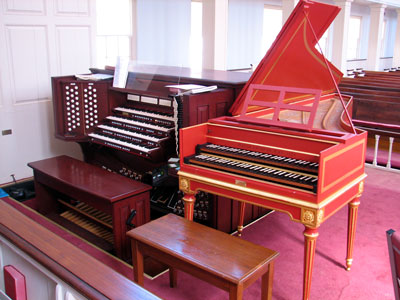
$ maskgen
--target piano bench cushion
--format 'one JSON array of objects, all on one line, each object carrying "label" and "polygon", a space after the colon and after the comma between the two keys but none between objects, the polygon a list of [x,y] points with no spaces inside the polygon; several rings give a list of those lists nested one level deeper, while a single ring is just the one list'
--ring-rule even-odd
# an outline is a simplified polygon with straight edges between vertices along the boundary
[{"label": "piano bench cushion", "polygon": [[173,214],[169,214],[127,232],[132,241],[134,280],[143,286],[143,255],[150,256],[170,266],[170,286],[176,286],[176,273],[175,268],[185,272],[214,285],[229,292],[233,299],[240,298],[243,290],[262,276],[262,294],[271,297],[274,259],[280,254],[275,251],[230,235],[214,229],[188,220]]}]

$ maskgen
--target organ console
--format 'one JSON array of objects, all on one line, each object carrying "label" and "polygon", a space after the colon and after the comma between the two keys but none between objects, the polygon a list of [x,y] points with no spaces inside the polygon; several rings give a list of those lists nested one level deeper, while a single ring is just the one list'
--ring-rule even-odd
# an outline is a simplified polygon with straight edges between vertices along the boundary
[{"label": "organ console", "polygon": [[[168,159],[178,157],[178,129],[204,122],[211,118],[226,115],[233,101],[248,80],[250,74],[210,70],[202,70],[198,72],[185,68],[133,64],[128,76],[126,88],[112,87],[112,80],[82,80],[72,76],[53,77],[52,82],[56,137],[65,141],[80,143],[85,162],[145,183],[151,185],[150,200],[152,215],[156,216],[170,212],[183,215],[183,203],[178,188],[178,177],[174,168],[169,168]],[[205,224],[226,231],[236,228],[236,218],[231,222],[238,206],[226,205],[226,200],[203,193],[198,195],[198,204],[195,210],[195,220]],[[178,94],[167,86],[179,84],[216,85],[217,89],[203,93],[182,92]],[[260,216],[265,210],[254,208],[247,213],[248,222]],[[113,69],[90,69],[93,74],[113,74]],[[63,211],[60,216],[69,220],[75,218]],[[216,205],[221,200],[225,205]]]},{"label": "organ console", "polygon": [[365,178],[364,165],[367,132],[353,128],[347,109],[351,109],[352,97],[342,96],[336,86],[343,74],[330,64],[315,47],[317,42],[339,11],[338,7],[312,1],[301,0],[296,7],[267,53],[231,107],[233,117],[227,116],[211,119],[205,123],[181,129],[180,134],[180,159],[179,184],[184,196],[186,218],[192,219],[196,192],[201,191],[234,199],[240,201],[239,232],[241,229],[245,204],[253,204],[287,213],[293,221],[302,223],[305,227],[304,234],[304,250],[303,299],[309,299],[312,273],[318,230],[322,223],[347,204],[349,208],[348,233],[346,269],[351,267],[357,212]]}]

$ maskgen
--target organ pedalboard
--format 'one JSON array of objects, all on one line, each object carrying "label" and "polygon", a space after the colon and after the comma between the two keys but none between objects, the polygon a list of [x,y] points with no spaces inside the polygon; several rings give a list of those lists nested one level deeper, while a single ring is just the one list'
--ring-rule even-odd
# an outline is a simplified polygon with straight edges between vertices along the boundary
[{"label": "organ pedalboard", "polygon": [[[213,198],[211,194],[203,192],[200,191],[200,192],[196,194],[196,201],[195,203],[193,216],[195,220],[201,223],[207,223],[211,222],[210,217],[212,214],[212,210]],[[183,194],[180,194],[180,198],[177,202],[174,208],[173,212],[178,215],[183,216],[184,216],[184,203],[182,199]]]},{"label": "organ pedalboard", "polygon": [[[184,216],[184,204],[182,199],[183,195],[181,191],[175,186],[159,186],[152,189],[150,200],[154,209],[158,208],[160,212],[167,213],[174,213],[181,216]],[[212,220],[211,220],[213,204],[213,199],[212,195],[201,191],[196,194],[196,201],[194,209],[194,219],[199,222],[207,225],[211,225]]]}]

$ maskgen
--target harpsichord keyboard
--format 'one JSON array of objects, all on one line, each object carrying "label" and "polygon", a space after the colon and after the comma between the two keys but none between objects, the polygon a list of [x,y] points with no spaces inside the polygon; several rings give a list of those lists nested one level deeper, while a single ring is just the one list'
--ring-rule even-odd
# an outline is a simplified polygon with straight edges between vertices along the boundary
[{"label": "harpsichord keyboard", "polygon": [[318,180],[318,163],[275,155],[220,145],[208,143],[196,146],[196,154],[184,158],[185,163],[227,172],[249,177],[286,185],[291,186],[305,190],[316,192]]}]

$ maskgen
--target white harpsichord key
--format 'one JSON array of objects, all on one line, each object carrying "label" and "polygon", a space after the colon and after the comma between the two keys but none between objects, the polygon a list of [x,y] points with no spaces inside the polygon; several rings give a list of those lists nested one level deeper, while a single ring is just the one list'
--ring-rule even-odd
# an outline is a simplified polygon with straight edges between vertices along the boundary
[{"label": "white harpsichord key", "polygon": [[123,123],[132,124],[130,125],[140,126],[146,128],[152,129],[167,133],[174,129],[175,128],[168,128],[150,124],[147,123],[130,120],[128,120],[124,118],[113,116],[107,116],[106,119],[113,120]]},{"label": "white harpsichord key", "polygon": [[175,121],[174,117],[166,115],[143,111],[135,109],[130,108],[118,107],[114,109],[121,112],[125,112],[133,114],[145,116],[155,118],[161,119],[173,122]]},{"label": "white harpsichord key", "polygon": [[105,136],[94,133],[90,133],[89,136],[96,139],[103,140],[103,141],[119,145],[125,147],[130,148],[135,150],[145,152],[143,153],[148,153],[157,148],[147,148],[140,146],[127,142]]},{"label": "white harpsichord key", "polygon": [[127,135],[145,140],[151,141],[157,143],[162,141],[168,139],[167,137],[159,138],[139,133],[110,126],[102,124],[97,127],[99,128],[122,134]]}]

